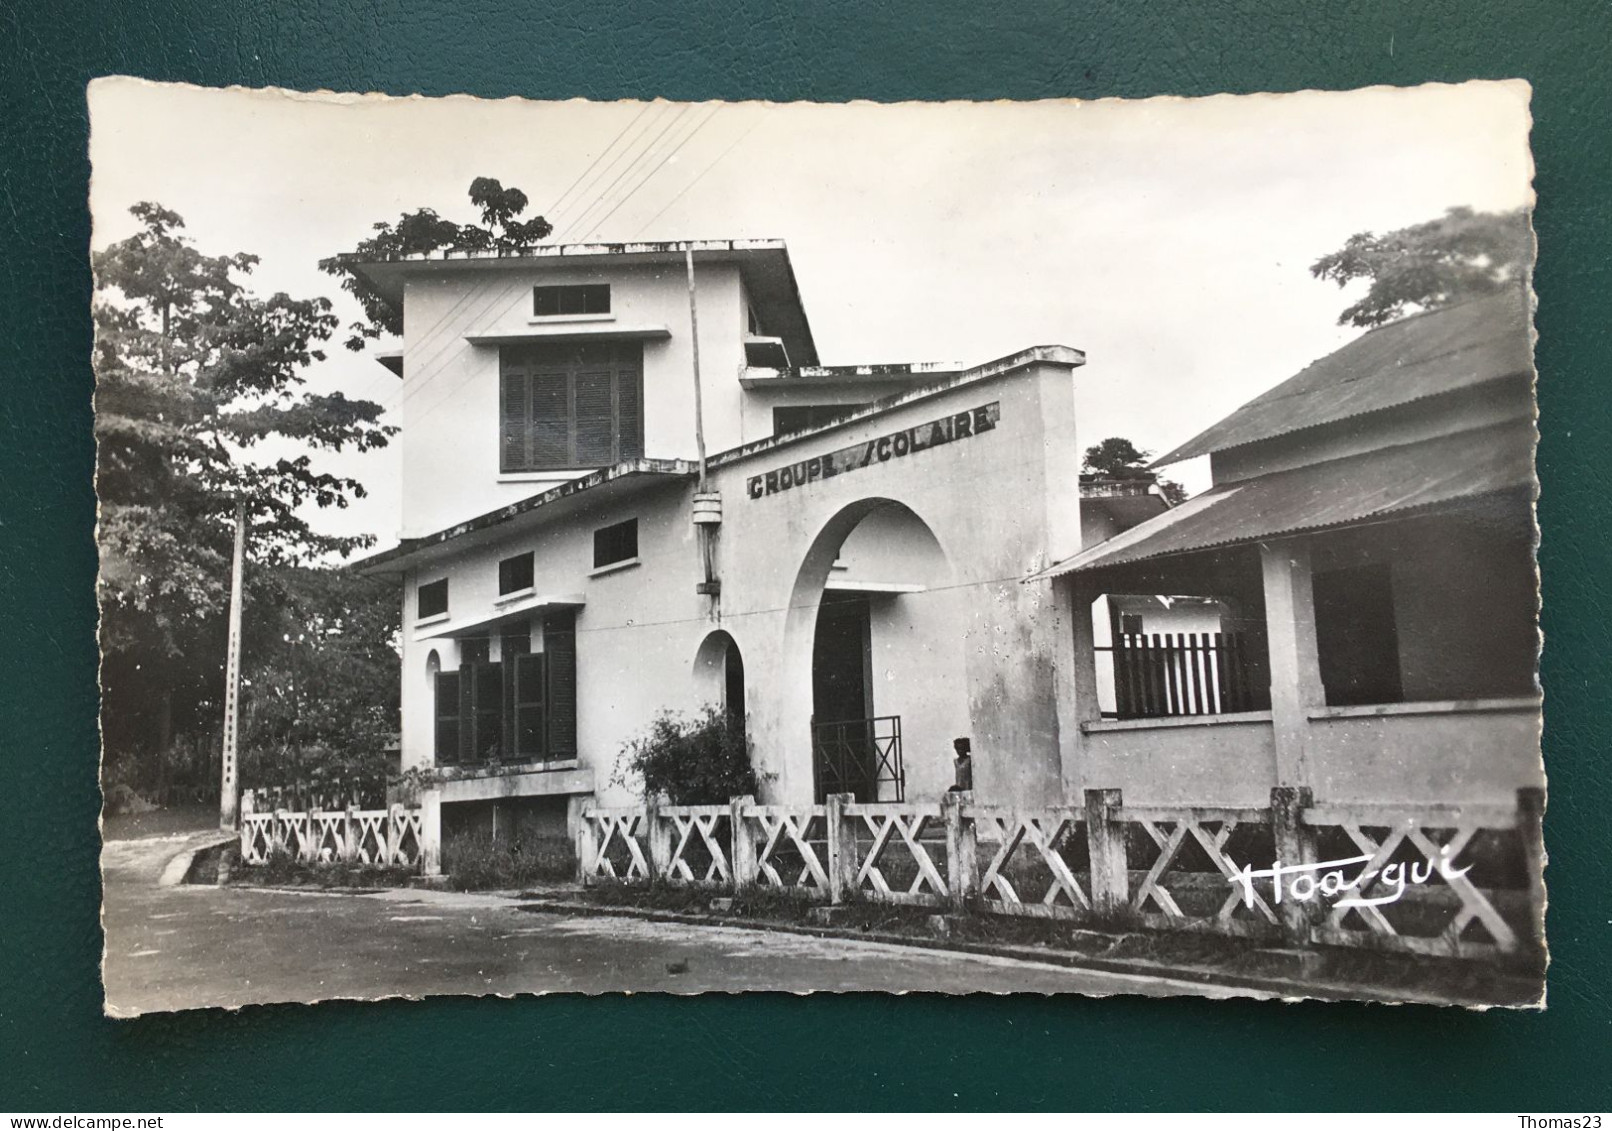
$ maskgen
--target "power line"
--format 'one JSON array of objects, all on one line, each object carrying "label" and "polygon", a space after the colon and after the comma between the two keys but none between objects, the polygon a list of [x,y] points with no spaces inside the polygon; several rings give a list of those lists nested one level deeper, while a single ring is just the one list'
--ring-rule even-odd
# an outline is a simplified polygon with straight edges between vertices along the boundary
[{"label": "power line", "polygon": [[758,116],[756,120],[667,202],[660,210],[640,227],[635,235],[643,232],[651,225],[731,152],[741,142],[760,125],[762,118]]},{"label": "power line", "polygon": [[720,112],[721,106],[717,105],[702,119],[696,120],[694,126],[675,143],[655,166],[650,169],[619,201],[592,226],[590,234],[596,234],[611,217],[646,185],[692,138]]},{"label": "power line", "polygon": [[[648,109],[652,112],[645,115],[643,123],[618,153],[587,180],[577,195],[571,202],[556,210],[555,216],[547,217],[557,230],[570,222],[561,218],[566,213],[572,211],[583,198],[587,196],[598,182],[618,167],[623,160],[633,153],[628,166],[638,158],[634,148],[653,126],[657,119],[665,120],[667,116],[674,117],[678,114],[676,108],[671,103],[653,103]],[[584,212],[594,201],[590,198],[583,206]],[[666,108],[667,115],[660,114],[662,106]]]},{"label": "power line", "polygon": [[625,178],[634,172],[636,168],[654,149],[690,110],[690,106],[683,106],[665,120],[665,124],[650,142],[640,150],[607,187],[577,215],[567,221],[568,226],[574,228],[579,232],[586,232],[585,219],[602,204]]},{"label": "power line", "polygon": [[634,125],[654,106],[654,102],[646,102],[640,108],[637,114],[619,131],[608,145],[596,155],[593,161],[589,163],[556,199],[544,215],[549,218],[557,214],[562,204],[587,174],[609,153],[628,131]]}]

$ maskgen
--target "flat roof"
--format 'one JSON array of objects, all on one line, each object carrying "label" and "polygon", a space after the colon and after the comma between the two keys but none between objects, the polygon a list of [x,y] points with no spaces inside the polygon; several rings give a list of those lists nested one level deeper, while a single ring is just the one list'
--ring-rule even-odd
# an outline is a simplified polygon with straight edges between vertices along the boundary
[{"label": "flat roof", "polygon": [[401,540],[397,546],[352,562],[347,568],[366,574],[403,572],[402,561],[420,552],[504,524],[541,509],[551,516],[561,504],[573,499],[577,508],[633,494],[664,483],[690,479],[697,475],[697,465],[692,461],[677,459],[637,459],[597,470],[533,495],[424,536]]},{"label": "flat roof", "polygon": [[739,267],[749,295],[770,335],[782,338],[789,357],[802,366],[816,366],[818,355],[785,241],[778,239],[538,244],[515,253],[492,250],[443,251],[375,257],[346,254],[337,259],[358,274],[394,309],[401,309],[405,279],[421,272],[441,273],[516,270],[569,265],[604,268],[615,265],[681,265],[685,252],[692,252],[696,263],[731,263]]}]

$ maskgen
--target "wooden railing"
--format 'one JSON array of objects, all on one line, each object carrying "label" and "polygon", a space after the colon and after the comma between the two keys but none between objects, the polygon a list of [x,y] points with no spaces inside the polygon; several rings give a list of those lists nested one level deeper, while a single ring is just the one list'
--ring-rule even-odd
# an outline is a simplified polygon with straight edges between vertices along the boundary
[{"label": "wooden railing", "polygon": [[1262,706],[1260,690],[1253,686],[1246,638],[1236,633],[1115,634],[1112,647],[1097,646],[1096,651],[1112,653],[1115,702],[1114,718],[1125,719],[1210,715],[1254,710]]},{"label": "wooden railing", "polygon": [[1140,927],[1457,956],[1488,956],[1536,946],[1543,912],[1541,792],[1521,790],[1517,806],[1315,806],[1307,789],[1273,789],[1267,808],[1128,807],[1118,790],[1087,790],[1083,806],[1022,809],[974,805],[969,794],[951,793],[939,804],[873,804],[838,793],[819,806],[763,806],[744,796],[725,806],[658,806],[584,809],[577,834],[581,882],[615,881],[693,886],[728,892],[752,886],[790,891],[823,903],[871,902]]},{"label": "wooden railing", "polygon": [[384,810],[360,810],[354,807],[325,811],[258,810],[250,790],[242,798],[239,833],[241,863],[262,866],[278,855],[311,864],[350,862],[390,867],[423,868],[426,838],[421,809],[395,804]]}]

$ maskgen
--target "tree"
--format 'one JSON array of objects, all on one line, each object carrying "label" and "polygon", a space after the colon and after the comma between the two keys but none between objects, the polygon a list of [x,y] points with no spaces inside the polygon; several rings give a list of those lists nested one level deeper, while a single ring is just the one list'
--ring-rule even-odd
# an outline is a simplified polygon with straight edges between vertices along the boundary
[{"label": "tree", "polygon": [[1181,484],[1163,477],[1147,467],[1146,462],[1153,453],[1138,448],[1128,439],[1121,437],[1109,437],[1085,450],[1082,470],[1087,473],[1110,479],[1150,481],[1157,486],[1161,495],[1173,506],[1185,500],[1187,491]]},{"label": "tree", "polygon": [[327,300],[253,295],[242,282],[259,261],[251,255],[204,256],[184,235],[179,215],[147,201],[129,210],[142,223],[139,233],[94,254],[97,477],[104,733],[110,759],[133,750],[162,753],[173,737],[177,707],[194,711],[217,699],[222,688],[223,628],[235,507],[246,506],[253,561],[281,565],[369,545],[372,537],[319,534],[299,512],[304,504],[341,507],[365,492],[360,482],[314,470],[308,453],[252,461],[251,450],[270,439],[289,439],[306,449],[364,451],[385,446],[394,429],[379,423],[380,405],[304,391],[305,370],[324,356],[318,348],[338,324]]},{"label": "tree", "polygon": [[385,752],[399,728],[399,653],[400,609],[391,579],[362,577],[346,571],[289,566],[273,569],[268,575],[279,597],[261,609],[256,640],[243,672],[242,784],[246,787],[290,786],[300,794],[293,804],[345,804],[355,800],[370,808],[382,803],[390,764]]},{"label": "tree", "polygon": [[1342,248],[1317,260],[1309,269],[1313,277],[1334,282],[1341,288],[1357,280],[1370,280],[1367,295],[1341,312],[1337,323],[1367,328],[1379,326],[1404,316],[1411,308],[1426,311],[1498,292],[1525,277],[1532,255],[1532,239],[1527,210],[1483,214],[1465,206],[1451,208],[1440,218],[1379,235],[1369,232],[1356,233]]},{"label": "tree", "polygon": [[483,225],[460,224],[442,217],[433,209],[422,208],[401,215],[396,223],[379,222],[374,225],[374,235],[359,242],[353,251],[321,260],[319,269],[341,280],[341,288],[353,296],[363,308],[366,321],[351,323],[344,345],[353,351],[362,350],[367,342],[384,334],[402,334],[401,315],[350,266],[354,262],[445,251],[494,251],[518,254],[550,236],[554,227],[542,215],[523,220],[517,219],[526,209],[530,200],[519,188],[504,188],[496,178],[476,177],[469,187],[469,198],[480,213]]}]

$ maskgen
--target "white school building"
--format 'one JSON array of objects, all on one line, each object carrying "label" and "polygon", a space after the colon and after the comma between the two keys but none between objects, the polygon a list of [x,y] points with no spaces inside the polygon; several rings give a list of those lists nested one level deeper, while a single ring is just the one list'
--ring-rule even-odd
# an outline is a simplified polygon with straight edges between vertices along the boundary
[{"label": "white school building", "polygon": [[[839,792],[867,800],[935,801],[953,784],[953,739],[972,742],[975,798],[988,805],[1078,804],[1082,787],[1119,787],[1139,802],[1183,787],[1168,754],[1197,728],[1188,767],[1201,804],[1220,804],[1214,758],[1245,759],[1222,776],[1238,796],[1293,772],[1262,729],[1279,731],[1288,678],[1319,688],[1278,645],[1292,633],[1243,630],[1292,606],[1253,598],[1222,547],[1202,559],[1205,571],[1141,569],[1126,588],[1109,560],[1083,557],[1175,514],[1151,488],[1082,489],[1074,389],[1087,359],[1069,345],[1035,345],[980,365],[823,365],[781,240],[539,247],[524,255],[407,258],[354,265],[405,316],[402,352],[384,359],[402,380],[403,539],[357,568],[398,576],[403,594],[401,765],[435,771],[444,828],[497,826],[562,837],[581,803],[635,800],[617,770],[625,748],[662,709],[689,712],[710,702],[744,723],[764,802],[802,804]],[[1521,746],[1485,773],[1484,790],[1532,784],[1538,744],[1524,733],[1537,711],[1515,678],[1482,711],[1520,719]],[[1394,797],[1393,758],[1380,773],[1340,777],[1350,791]],[[1162,692],[1138,685],[1136,672],[1179,673]],[[1456,499],[1457,486],[1416,500],[1423,509]],[[1433,772],[1425,789],[1462,791]],[[1147,653],[1114,652],[1138,640]]]}]

